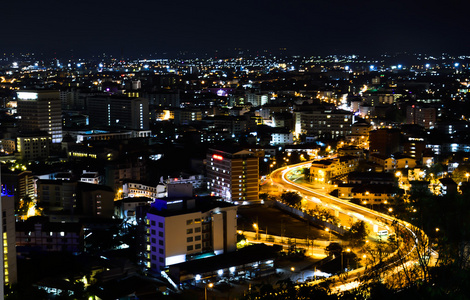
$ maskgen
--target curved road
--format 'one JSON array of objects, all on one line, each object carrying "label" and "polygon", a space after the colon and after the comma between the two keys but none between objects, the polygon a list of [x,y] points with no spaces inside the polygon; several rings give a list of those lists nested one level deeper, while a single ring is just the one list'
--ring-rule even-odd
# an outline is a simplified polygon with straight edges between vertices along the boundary
[{"label": "curved road", "polygon": [[[370,224],[374,227],[374,231],[385,229],[392,231],[392,223],[396,224],[398,229],[405,233],[405,243],[403,243],[400,255],[396,255],[389,257],[386,265],[382,265],[379,270],[380,272],[416,263],[416,257],[423,257],[428,249],[419,249],[420,242],[420,238],[428,239],[420,230],[414,228],[409,223],[375,211],[323,193],[319,193],[304,185],[298,184],[288,178],[297,169],[308,166],[312,162],[306,162],[278,169],[271,173],[271,180],[276,184],[281,186],[287,190],[295,190],[301,193],[306,200],[319,203],[336,212],[337,216],[348,216],[354,220],[362,220]],[[356,281],[360,276],[364,274],[364,270],[356,270],[349,273],[351,275],[348,282]],[[355,284],[349,284],[351,289]],[[347,285],[344,289],[348,289]],[[396,270],[391,271],[396,273]]]}]

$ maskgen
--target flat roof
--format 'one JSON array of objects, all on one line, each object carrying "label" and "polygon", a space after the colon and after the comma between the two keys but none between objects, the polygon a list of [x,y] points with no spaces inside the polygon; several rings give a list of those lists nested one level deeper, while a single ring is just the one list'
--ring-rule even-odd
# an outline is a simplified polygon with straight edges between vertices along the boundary
[{"label": "flat roof", "polygon": [[185,262],[168,266],[172,269],[178,268],[180,273],[193,274],[205,273],[218,270],[252,263],[276,258],[278,252],[282,249],[275,247],[262,244],[258,244],[245,247],[237,251],[205,258]]}]

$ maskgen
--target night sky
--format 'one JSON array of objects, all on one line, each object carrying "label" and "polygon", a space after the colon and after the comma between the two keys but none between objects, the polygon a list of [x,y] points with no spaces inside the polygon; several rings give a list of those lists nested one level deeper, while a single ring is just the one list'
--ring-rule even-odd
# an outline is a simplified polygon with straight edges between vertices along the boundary
[{"label": "night sky", "polygon": [[469,27],[468,21],[469,1],[378,0],[374,1],[319,0],[223,1],[206,0],[200,1],[176,0],[171,1],[145,0],[83,0],[79,1],[59,0],[9,0],[0,6],[0,52],[30,52],[57,53],[63,56],[97,55],[103,53],[128,56],[174,54],[184,51],[214,54],[237,48],[250,49],[254,52],[266,50],[275,52],[280,48],[287,48],[287,54],[377,54],[407,51],[408,52],[469,54]]}]

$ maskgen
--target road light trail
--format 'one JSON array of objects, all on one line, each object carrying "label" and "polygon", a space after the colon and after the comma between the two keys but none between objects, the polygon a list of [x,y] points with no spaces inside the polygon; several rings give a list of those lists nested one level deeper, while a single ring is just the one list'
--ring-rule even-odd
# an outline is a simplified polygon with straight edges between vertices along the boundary
[{"label": "road light trail", "polygon": [[[397,224],[405,232],[407,232],[412,239],[413,243],[412,249],[407,249],[405,254],[399,256],[395,259],[390,261],[392,257],[398,253],[398,249],[388,257],[388,264],[379,268],[379,270],[384,270],[395,267],[401,263],[403,266],[412,264],[417,260],[412,257],[412,253],[417,250],[417,246],[419,243],[418,235],[409,227],[413,227],[409,223],[381,213],[372,210],[340,199],[326,194],[319,193],[308,187],[303,186],[289,179],[287,175],[297,169],[311,164],[311,162],[305,162],[299,164],[293,165],[275,170],[271,175],[271,179],[276,185],[281,186],[285,189],[293,189],[311,196],[311,200],[305,197],[308,201],[325,204],[325,203],[329,203],[329,209],[335,210],[344,214],[353,215],[360,212],[365,220],[370,219],[372,224],[373,220],[379,225],[384,225],[388,228],[388,224]],[[359,278],[364,272],[357,272],[355,278]],[[423,239],[427,240],[427,236],[422,232],[420,232]],[[427,252],[432,251],[434,250],[426,249]],[[347,285],[351,286],[355,285]]]}]

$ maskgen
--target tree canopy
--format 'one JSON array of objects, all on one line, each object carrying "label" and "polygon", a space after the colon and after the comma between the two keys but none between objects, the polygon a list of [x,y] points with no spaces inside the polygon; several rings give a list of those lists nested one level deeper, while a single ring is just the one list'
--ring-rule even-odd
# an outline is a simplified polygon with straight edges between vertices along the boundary
[{"label": "tree canopy", "polygon": [[281,194],[281,201],[291,206],[295,207],[299,207],[301,203],[302,197],[299,193],[290,191],[286,191]]},{"label": "tree canopy", "polygon": [[360,247],[364,245],[369,232],[368,226],[367,225],[364,221],[360,220],[352,224],[351,228],[346,232],[345,237],[351,244],[354,247]]}]

